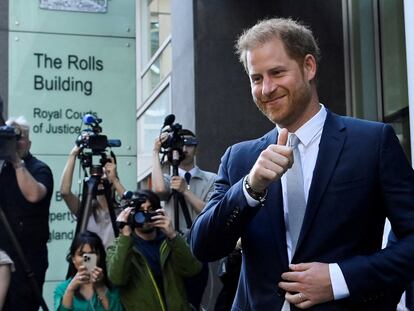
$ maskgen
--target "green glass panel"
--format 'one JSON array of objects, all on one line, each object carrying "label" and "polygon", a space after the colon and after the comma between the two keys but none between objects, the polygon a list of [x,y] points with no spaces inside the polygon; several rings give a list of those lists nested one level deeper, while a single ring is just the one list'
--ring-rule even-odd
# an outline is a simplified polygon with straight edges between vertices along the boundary
[{"label": "green glass panel", "polygon": [[396,0],[392,1],[380,1],[381,45],[382,70],[384,90],[383,92],[384,112],[385,116],[392,114],[408,106],[408,94],[407,85],[405,43],[404,19],[403,4],[403,0]]},{"label": "green glass panel", "polygon": [[[67,156],[79,134],[83,114],[91,112],[104,120],[100,124],[103,130],[101,135],[105,135],[110,139],[116,138],[122,140],[122,147],[112,149],[117,157],[120,179],[127,189],[136,189],[136,138],[135,99],[136,95],[135,78],[135,40],[128,38],[115,38],[23,33],[10,31],[9,54],[9,116],[25,115],[32,127],[31,132],[32,152],[51,167],[54,176],[55,186],[50,213],[50,224],[51,240],[48,244],[50,264],[47,272],[44,296],[48,304],[52,308],[54,282],[64,280],[67,265],[65,258],[75,227],[65,204],[58,198],[59,182]],[[82,176],[74,177],[73,192],[80,190],[77,180],[83,181]],[[98,164],[102,155],[93,155],[92,160]]]},{"label": "green glass panel", "polygon": [[152,164],[152,158],[151,153],[154,143],[155,138],[160,134],[160,130],[166,116],[170,110],[169,103],[170,105],[170,88],[168,85],[162,92],[140,117],[137,123],[138,131],[138,156],[140,160],[138,164],[138,177],[142,177],[149,171]]},{"label": "green glass panel", "polygon": [[39,154],[65,154],[76,139],[81,128],[82,116],[86,113],[93,113],[103,120],[101,124],[104,134],[110,139],[122,139],[122,146],[114,150],[117,154],[132,155],[136,153],[135,124],[135,41],[131,39],[96,37],[49,35],[11,32],[9,48],[9,115],[25,115],[32,125],[33,152]]},{"label": "green glass panel", "polygon": [[142,48],[141,50],[142,66],[144,68],[162,44],[168,37],[171,33],[171,0],[145,0],[141,2],[141,37]]},{"label": "green glass panel", "polygon": [[351,7],[352,23],[351,22],[352,42],[351,41],[353,65],[352,69],[353,111],[353,116],[371,120],[378,120],[376,84],[375,50],[373,12],[373,3],[369,1],[350,0]]},{"label": "green glass panel", "polygon": [[383,107],[384,121],[393,125],[395,131],[408,158],[411,159],[410,135],[409,123],[408,98],[407,71],[404,20],[404,7],[403,0],[398,0],[390,1],[380,0],[380,8],[381,50],[382,78],[383,88]]},{"label": "green glass panel", "polygon": [[154,90],[164,79],[171,71],[172,64],[171,63],[172,55],[171,46],[170,42],[161,53],[158,58],[156,58],[142,78],[142,100],[144,101],[151,95]]}]

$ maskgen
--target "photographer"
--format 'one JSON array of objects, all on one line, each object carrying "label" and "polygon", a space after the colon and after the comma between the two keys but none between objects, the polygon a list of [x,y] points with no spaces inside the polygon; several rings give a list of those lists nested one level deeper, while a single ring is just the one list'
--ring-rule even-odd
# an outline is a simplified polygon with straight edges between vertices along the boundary
[{"label": "photographer", "polygon": [[[53,188],[53,177],[50,168],[45,164],[31,155],[30,151],[31,143],[29,136],[29,125],[24,117],[10,118],[5,124],[16,128],[20,133],[17,140],[16,153],[12,160],[6,162],[3,167],[0,178],[0,198],[1,206],[19,243],[23,250],[25,258],[30,265],[39,288],[42,289],[46,270],[48,266],[47,249],[47,243],[49,236],[49,209]],[[39,301],[30,286],[23,268],[4,226],[0,227],[0,248],[7,252],[15,263],[16,271],[12,274],[11,283],[3,310],[39,310]]]},{"label": "photographer", "polygon": [[[97,194],[96,198],[92,202],[92,212],[88,220],[87,230],[97,233],[102,240],[105,247],[109,246],[115,237],[109,213],[109,208],[116,208],[118,205],[115,199],[115,191],[120,198],[125,191],[125,189],[117,177],[116,165],[113,158],[109,158],[109,162],[107,162],[103,168],[104,174],[102,178],[107,178],[112,188],[112,202],[107,202],[104,191],[104,187],[102,183],[98,184]],[[61,195],[72,214],[79,218],[81,202],[78,197],[73,193],[71,189],[73,174],[77,157],[82,149],[75,144],[70,153],[61,178],[60,191]]]},{"label": "photographer", "polygon": [[[184,144],[182,148],[183,158],[179,165],[178,176],[172,176],[162,173],[162,169],[159,157],[161,146],[168,138],[168,133],[164,133],[155,139],[153,151],[152,181],[154,190],[161,200],[166,201],[165,208],[168,215],[174,220],[174,212],[172,195],[172,190],[175,190],[184,197],[192,220],[201,212],[213,191],[214,181],[216,174],[202,170],[195,165],[195,158],[197,151],[198,142],[193,132],[184,128],[179,133],[183,140]],[[180,228],[175,229],[185,233],[188,231],[187,225],[181,209],[180,209],[179,218]]]},{"label": "photographer", "polygon": [[[195,163],[195,157],[197,153],[198,142],[193,132],[186,129],[181,129],[178,134],[183,143],[181,152],[183,157],[178,166],[178,176],[172,176],[163,174],[159,156],[161,148],[165,143],[169,137],[169,133],[163,133],[155,139],[153,151],[152,176],[152,181],[154,190],[165,203],[165,211],[173,218],[175,223],[174,201],[178,197],[184,198],[185,207],[180,202],[179,214],[178,219],[180,227],[175,229],[185,234],[189,231],[189,227],[184,216],[183,209],[187,209],[192,222],[203,209],[213,190],[216,174],[201,170]],[[191,304],[198,310],[208,281],[208,265],[204,264],[200,274],[192,278],[186,280],[187,295]],[[177,191],[177,197],[173,197],[173,190]]]},{"label": "photographer", "polygon": [[117,218],[120,229],[120,235],[107,250],[107,259],[108,275],[113,284],[119,286],[121,294],[121,299],[126,310],[159,310],[180,311],[191,310],[186,298],[183,281],[183,277],[192,276],[200,271],[201,265],[192,255],[186,242],[173,228],[171,220],[160,207],[160,201],[156,194],[148,190],[141,190],[133,195],[139,199],[132,206],[125,208]]},{"label": "photographer", "polygon": [[[181,204],[179,211],[179,226],[176,230],[186,234],[189,228],[183,213],[183,209],[187,209],[192,222],[203,209],[213,190],[214,182],[216,174],[206,171],[201,170],[195,163],[198,142],[193,132],[187,129],[182,129],[178,133],[183,142],[182,151],[183,157],[178,167],[178,176],[172,176],[162,173],[162,169],[159,156],[161,147],[168,139],[169,133],[163,133],[155,139],[153,150],[152,182],[154,190],[165,203],[165,209],[167,214],[175,221],[174,208],[174,201],[173,190],[177,191],[178,197],[184,198],[185,207]],[[187,295],[191,304],[198,310],[208,281],[208,265],[204,264],[200,274],[192,278],[186,280]],[[210,286],[214,281],[210,278]]]}]

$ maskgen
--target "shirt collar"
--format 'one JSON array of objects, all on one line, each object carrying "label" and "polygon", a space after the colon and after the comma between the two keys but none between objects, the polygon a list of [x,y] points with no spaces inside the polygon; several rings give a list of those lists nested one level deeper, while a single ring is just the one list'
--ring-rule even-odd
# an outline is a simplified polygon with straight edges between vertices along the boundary
[{"label": "shirt collar", "polygon": [[[193,177],[197,175],[196,172],[197,174],[198,170],[197,166],[195,166],[189,171],[188,171],[191,175]],[[184,176],[187,171],[183,170],[184,169],[179,168],[179,176],[184,177]]]},{"label": "shirt collar", "polygon": [[[324,105],[320,103],[320,110],[309,120],[298,129],[296,130],[295,134],[303,145],[306,146],[316,137],[323,128],[326,119],[327,113],[326,109]],[[278,133],[282,129],[277,125],[276,125]]]}]

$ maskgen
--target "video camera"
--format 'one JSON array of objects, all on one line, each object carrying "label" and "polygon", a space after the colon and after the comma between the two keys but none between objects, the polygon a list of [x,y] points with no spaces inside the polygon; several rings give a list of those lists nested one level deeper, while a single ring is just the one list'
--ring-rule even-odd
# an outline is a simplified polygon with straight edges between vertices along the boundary
[{"label": "video camera", "polygon": [[168,138],[163,142],[161,146],[164,150],[163,152],[165,153],[170,151],[171,150],[181,150],[184,145],[184,137],[180,135],[180,131],[182,130],[182,125],[178,123],[173,124],[175,120],[175,116],[174,114],[170,114],[165,118],[164,123],[161,130],[161,133],[165,133],[165,132],[169,133]]},{"label": "video camera", "polygon": [[180,133],[182,130],[182,125],[178,123],[174,124],[175,118],[175,114],[170,114],[164,119],[164,123],[161,129],[160,133],[168,133],[167,139],[161,144],[161,148],[160,153],[162,153],[163,157],[167,156],[168,161],[174,166],[178,167],[179,163],[184,159],[183,148],[185,144],[185,140],[184,136]]},{"label": "video camera", "polygon": [[[106,135],[101,135],[102,127],[99,125],[103,120],[90,114],[86,114],[83,118],[83,123],[90,127],[83,130],[74,143],[82,149],[78,157],[81,161],[81,165],[85,168],[87,167],[91,167],[93,163],[92,158],[95,154],[101,156],[99,163],[101,167],[105,165],[108,161],[106,154],[106,147],[120,147],[122,142],[118,139],[108,139]],[[85,149],[89,149],[92,150],[86,153]]]},{"label": "video camera", "polygon": [[20,139],[21,135],[19,128],[11,126],[0,126],[0,159],[2,160],[6,160],[10,161],[14,158],[16,154],[16,150],[17,142]]},{"label": "video camera", "polygon": [[155,221],[151,218],[157,215],[163,215],[163,212],[149,211],[144,211],[140,210],[141,206],[146,202],[147,198],[146,196],[135,192],[126,191],[123,196],[121,203],[121,208],[124,209],[128,207],[132,207],[134,208],[131,212],[128,218],[127,223],[132,228],[142,228],[145,224]]}]

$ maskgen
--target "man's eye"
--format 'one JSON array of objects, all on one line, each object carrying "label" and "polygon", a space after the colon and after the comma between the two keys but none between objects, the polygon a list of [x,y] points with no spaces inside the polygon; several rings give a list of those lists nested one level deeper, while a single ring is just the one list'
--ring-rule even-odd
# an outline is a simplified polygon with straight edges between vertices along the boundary
[{"label": "man's eye", "polygon": [[283,73],[282,72],[281,70],[280,70],[276,70],[271,72],[273,76],[278,76]]}]

